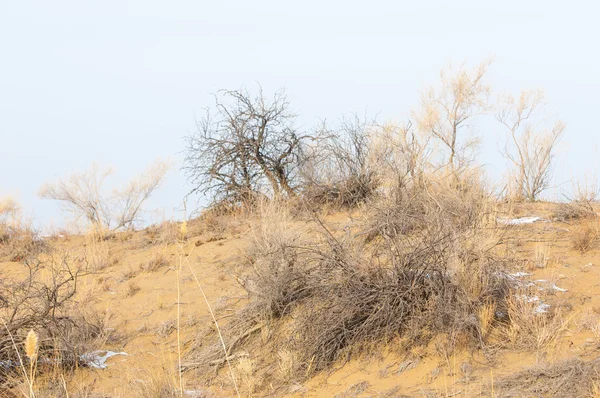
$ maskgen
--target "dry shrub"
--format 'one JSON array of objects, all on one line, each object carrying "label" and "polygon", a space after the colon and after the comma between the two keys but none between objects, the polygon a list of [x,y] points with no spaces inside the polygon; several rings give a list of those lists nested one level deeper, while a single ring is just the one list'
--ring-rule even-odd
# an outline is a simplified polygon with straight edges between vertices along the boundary
[{"label": "dry shrub", "polygon": [[201,226],[201,233],[221,234],[228,230],[231,223],[231,219],[245,211],[242,209],[225,207],[221,205],[219,206],[212,207],[203,212],[195,222]]},{"label": "dry shrub", "polygon": [[324,122],[318,134],[320,138],[317,146],[307,148],[301,168],[302,183],[301,192],[305,203],[311,208],[319,208],[327,205],[339,208],[352,208],[376,195],[378,189],[381,184],[375,153],[376,149],[374,142],[375,132],[378,128],[375,121],[355,114],[341,119],[337,125],[331,128]]},{"label": "dry shrub", "polygon": [[542,244],[536,244],[534,254],[533,265],[537,268],[545,268],[550,264],[551,258],[549,252],[548,247]]},{"label": "dry shrub", "polygon": [[148,272],[155,272],[159,270],[164,267],[169,266],[169,261],[164,251],[160,251],[155,253],[153,257],[146,263],[141,265],[141,269]]},{"label": "dry shrub", "polygon": [[596,340],[600,339],[600,317],[596,311],[590,311],[588,310],[583,313],[580,320],[577,323],[580,330],[589,330],[593,335]]},{"label": "dry shrub", "polygon": [[469,174],[464,174],[465,179],[459,183],[453,182],[451,178],[431,176],[417,183],[412,181],[400,181],[390,189],[388,193],[380,196],[366,205],[365,211],[366,217],[364,228],[368,241],[378,236],[387,239],[393,239],[400,236],[422,231],[446,229],[448,234],[454,231],[463,231],[468,228],[477,228],[486,218],[486,212],[491,209],[488,194],[484,187],[479,173],[475,171]]},{"label": "dry shrub", "polygon": [[172,221],[166,221],[160,224],[151,226],[145,229],[143,235],[142,240],[143,246],[150,245],[171,245],[177,243],[181,237],[181,227],[180,223]]},{"label": "dry shrub", "polygon": [[39,236],[37,232],[27,226],[22,225],[20,226],[11,226],[6,228],[0,227],[0,251],[0,258],[15,262],[22,262],[29,258],[34,257],[49,250],[48,244]]},{"label": "dry shrub", "polygon": [[112,257],[108,242],[102,241],[98,241],[95,237],[95,235],[86,235],[85,243],[80,256],[81,262],[84,264],[87,271],[96,272],[104,270],[109,267],[116,264],[118,261],[117,257]]},{"label": "dry shrub", "polygon": [[[132,382],[129,386],[127,396],[143,398],[176,398],[182,396],[179,385],[177,373],[175,369],[164,361],[160,361],[156,367],[156,361],[152,361],[152,366],[148,365],[141,368],[132,369],[132,373],[129,378]],[[208,398],[214,396],[208,392],[198,391],[198,397],[203,398]]]},{"label": "dry shrub", "polygon": [[530,349],[539,350],[552,345],[559,339],[562,333],[567,328],[567,321],[563,316],[559,310],[552,312],[546,312],[540,311],[540,299],[534,300],[536,291],[531,291],[529,295],[525,294],[513,295],[508,301],[508,321],[502,332],[504,342],[511,346],[523,349]]},{"label": "dry shrub", "polygon": [[568,398],[573,397],[597,396],[592,394],[598,391],[598,383],[600,379],[600,360],[585,361],[575,358],[553,364],[542,364],[495,381],[492,387],[495,397],[551,396]]},{"label": "dry shrub", "polygon": [[[387,343],[402,336],[407,344],[427,344],[434,335],[446,334],[449,341],[463,341],[471,345],[481,345],[483,335],[488,333],[492,320],[487,319],[487,330],[481,330],[482,323],[477,319],[485,307],[505,308],[510,289],[509,282],[502,274],[503,261],[474,252],[458,254],[455,246],[460,242],[452,238],[437,238],[408,247],[402,247],[399,241],[392,242],[377,258],[367,252],[354,254],[341,242],[332,242],[328,249],[321,252],[322,264],[316,277],[314,293],[301,308],[303,314],[297,314],[298,320],[294,345],[299,352],[307,374],[327,368],[340,358],[347,358],[369,344]],[[348,246],[355,246],[356,242],[347,242]]]},{"label": "dry shrub", "polygon": [[20,216],[20,209],[17,203],[9,198],[4,199],[0,199],[0,259],[5,259],[11,261],[20,262],[44,252],[49,248],[47,244],[32,227],[31,222],[27,221]]},{"label": "dry shrub", "polygon": [[307,272],[308,264],[306,258],[302,256],[300,247],[302,246],[301,231],[293,225],[291,216],[288,210],[282,203],[272,202],[263,202],[258,209],[259,217],[259,222],[251,231],[251,242],[247,252],[247,259],[253,270],[252,276],[244,286],[252,298],[252,310],[262,319],[278,318],[288,313],[296,302],[310,293],[307,284]]},{"label": "dry shrub", "polygon": [[139,285],[136,283],[132,281],[128,283],[126,291],[126,296],[129,297],[133,296],[138,293],[141,289]]},{"label": "dry shrub", "polygon": [[[3,279],[0,283],[0,318],[2,322],[0,329],[0,355],[5,363],[18,364],[19,360],[12,341],[21,341],[30,330],[36,331],[39,336],[39,360],[40,366],[46,363],[63,368],[70,368],[79,363],[81,354],[96,348],[92,347],[92,343],[104,337],[104,321],[95,311],[88,310],[75,302],[74,297],[77,291],[78,281],[85,273],[82,269],[76,266],[76,262],[68,252],[50,254],[43,261],[36,258],[26,260],[27,274],[21,279],[13,280]],[[18,370],[11,366],[0,368],[3,374],[1,378],[6,380],[7,373]]]},{"label": "dry shrub", "polygon": [[594,219],[598,217],[598,216],[593,207],[591,201],[573,201],[565,203],[559,203],[556,208],[553,214],[553,218],[558,221],[563,222],[569,222],[577,220],[586,219]]},{"label": "dry shrub", "polygon": [[366,174],[351,175],[341,181],[328,183],[324,182],[318,183],[314,182],[306,185],[302,193],[303,198],[310,208],[317,208],[329,205],[338,208],[352,208],[362,203],[375,196],[380,183],[374,173],[364,173]]},{"label": "dry shrub", "polygon": [[572,244],[573,248],[583,254],[595,247],[600,233],[599,227],[597,222],[589,222],[581,225],[579,227],[574,233],[572,237]]},{"label": "dry shrub", "polygon": [[[347,359],[373,345],[389,343],[400,337],[406,345],[427,344],[434,336],[445,335],[449,343],[481,348],[493,329],[501,324],[496,314],[507,313],[512,281],[504,275],[507,260],[492,254],[498,238],[480,227],[486,225],[487,205],[482,189],[471,187],[448,192],[435,190],[418,192],[426,203],[413,202],[422,213],[412,228],[392,230],[378,229],[378,236],[383,238],[366,245],[360,234],[330,232],[320,220],[315,220],[320,233],[309,241],[282,207],[265,209],[261,214],[260,223],[253,231],[253,239],[248,252],[252,270],[249,276],[240,281],[249,293],[249,303],[222,329],[227,346],[227,356],[235,360],[240,358],[242,348],[256,354],[249,357],[257,364],[271,364],[255,370],[258,380],[273,379],[273,373],[283,366],[289,370],[281,380],[301,379],[330,366],[336,361]],[[190,362],[201,367],[202,374],[224,363],[223,353],[218,344],[207,344],[204,337],[201,345],[191,350]],[[268,353],[292,352],[294,365],[282,365],[284,360]],[[389,215],[402,220],[410,218],[403,213]],[[261,340],[258,331],[269,336]]]}]

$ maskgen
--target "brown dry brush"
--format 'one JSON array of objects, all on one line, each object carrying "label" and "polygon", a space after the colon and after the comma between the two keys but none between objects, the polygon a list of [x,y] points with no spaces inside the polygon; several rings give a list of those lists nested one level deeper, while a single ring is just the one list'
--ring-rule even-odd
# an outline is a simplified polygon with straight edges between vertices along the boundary
[{"label": "brown dry brush", "polygon": [[494,391],[494,396],[506,398],[511,397],[536,396],[571,397],[596,397],[600,391],[600,359],[586,361],[576,358],[552,364],[541,364],[495,381],[493,386],[488,387]]},{"label": "brown dry brush", "polygon": [[376,126],[375,120],[370,120],[355,114],[348,117],[343,117],[336,127],[330,128],[325,122],[316,134],[318,146],[305,149],[305,157],[301,165],[302,189],[302,197],[307,206],[314,208],[330,205],[340,208],[353,208],[375,196],[381,184],[380,170],[375,167],[373,160],[373,132]]},{"label": "brown dry brush", "polygon": [[[337,361],[349,358],[368,345],[385,343],[401,337],[408,344],[425,344],[437,334],[448,335],[449,341],[460,342],[476,347],[483,347],[488,330],[482,330],[481,314],[483,307],[495,309],[498,314],[507,314],[512,281],[505,276],[504,269],[509,265],[506,259],[493,255],[494,241],[487,247],[481,247],[486,207],[481,195],[473,193],[467,201],[466,190],[442,194],[443,190],[425,193],[414,191],[402,193],[407,197],[413,195],[419,199],[396,208],[397,214],[387,214],[391,221],[370,220],[374,226],[369,242],[365,244],[364,233],[339,235],[331,232],[317,220],[322,235],[318,241],[306,242],[267,236],[271,244],[251,253],[253,272],[242,283],[249,293],[249,304],[223,328],[229,356],[233,361],[237,356],[284,350],[293,352],[296,359],[296,376],[300,379],[327,368]],[[190,366],[216,370],[225,361],[216,344],[191,349]],[[276,358],[264,357],[260,359],[265,373],[274,372]],[[272,333],[266,341],[258,332],[266,331]],[[507,321],[493,316],[492,323],[499,324]]]},{"label": "brown dry brush", "polygon": [[390,342],[401,336],[407,344],[426,344],[430,338],[440,333],[448,335],[450,341],[468,340],[469,344],[480,345],[482,334],[478,317],[479,309],[487,303],[493,302],[499,309],[505,307],[509,291],[509,282],[500,271],[504,264],[496,259],[473,256],[461,263],[462,271],[453,270],[456,237],[442,236],[435,239],[419,243],[415,246],[400,248],[404,243],[388,241],[382,248],[383,252],[377,257],[367,253],[359,257],[344,257],[337,254],[338,249],[335,244],[322,254],[323,265],[318,276],[320,283],[314,290],[314,294],[303,306],[293,344],[299,352],[307,374],[325,369],[341,358],[347,359],[365,345]]},{"label": "brown dry brush", "polygon": [[39,365],[49,364],[54,367],[72,368],[79,363],[81,354],[91,350],[90,342],[100,337],[103,332],[102,318],[93,312],[88,312],[75,301],[79,278],[85,275],[85,269],[74,265],[74,261],[68,253],[54,253],[44,259],[32,258],[25,261],[27,273],[22,279],[0,279],[0,316],[2,323],[0,330],[0,357],[3,361],[0,367],[0,382],[6,381],[11,373],[18,371],[19,359],[14,342],[20,347],[19,343],[30,330],[36,331],[40,337]]},{"label": "brown dry brush", "polygon": [[367,203],[362,211],[365,215],[363,226],[367,241],[380,237],[387,239],[394,239],[399,237],[413,234],[437,226],[445,228],[449,231],[458,232],[480,227],[492,214],[493,207],[490,200],[490,194],[483,188],[479,176],[475,173],[471,175],[464,175],[461,183],[457,185],[442,177],[435,179],[422,180],[417,183],[410,180],[399,180],[387,193]]},{"label": "brown dry brush", "polygon": [[594,209],[591,201],[581,200],[573,201],[558,204],[553,214],[554,219],[561,222],[569,222],[584,219],[596,219],[598,216]]},{"label": "brown dry brush", "polygon": [[16,262],[21,262],[28,258],[34,257],[48,250],[48,244],[41,238],[37,232],[27,225],[20,223],[5,224],[0,222],[0,261],[5,260]]}]

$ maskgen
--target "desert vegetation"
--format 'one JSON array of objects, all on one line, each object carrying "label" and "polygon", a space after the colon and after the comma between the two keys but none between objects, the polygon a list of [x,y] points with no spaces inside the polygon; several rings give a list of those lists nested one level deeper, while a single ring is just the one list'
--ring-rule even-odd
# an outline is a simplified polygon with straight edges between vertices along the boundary
[{"label": "desert vegetation", "polygon": [[[492,63],[488,60],[471,69],[465,64],[444,68],[438,83],[425,89],[409,120],[401,122],[381,121],[368,115],[350,114],[311,127],[301,126],[284,90],[269,96],[261,88],[218,91],[214,103],[197,122],[197,130],[185,137],[183,170],[192,186],[191,195],[206,195],[211,205],[189,220],[186,197],[182,218],[149,226],[143,222],[144,206],[164,181],[169,165],[158,161],[121,188],[106,190],[111,170],[97,166],[41,187],[40,197],[55,200],[88,230],[82,235],[41,236],[21,217],[18,204],[12,199],[0,200],[0,255],[8,277],[0,279],[0,382],[9,396],[93,396],[96,381],[89,368],[111,370],[94,362],[99,349],[125,357],[134,376],[115,364],[118,396],[160,397],[207,396],[316,396],[320,380],[357,363],[383,362],[389,364],[378,377],[418,371],[427,360],[428,373],[408,384],[374,392],[370,382],[345,383],[336,396],[515,396],[523,394],[574,396],[598,394],[597,358],[591,353],[598,342],[598,307],[588,295],[577,296],[558,286],[577,259],[585,257],[577,272],[590,272],[600,230],[596,209],[598,194],[594,184],[578,183],[562,203],[543,203],[543,194],[551,185],[556,147],[565,132],[565,124],[544,111],[542,91],[524,90],[518,98],[505,94],[496,97],[486,75]],[[494,183],[477,162],[478,143],[492,133],[483,134],[484,118],[495,123],[509,179]],[[591,358],[548,362],[551,353],[565,352],[568,341]],[[511,373],[493,377],[508,355],[523,354],[531,368],[510,366]],[[572,308],[577,298],[587,313]],[[591,344],[576,340],[591,333]],[[563,376],[564,371],[581,382]]]}]

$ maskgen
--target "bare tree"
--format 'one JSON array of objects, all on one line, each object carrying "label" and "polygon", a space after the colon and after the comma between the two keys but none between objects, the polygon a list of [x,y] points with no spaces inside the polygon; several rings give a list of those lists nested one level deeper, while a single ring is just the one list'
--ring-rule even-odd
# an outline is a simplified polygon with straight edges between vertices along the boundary
[{"label": "bare tree", "polygon": [[555,147],[564,132],[565,126],[563,122],[559,120],[551,122],[547,116],[538,119],[537,114],[543,106],[543,92],[538,91],[522,91],[519,98],[515,99],[512,95],[504,95],[499,100],[499,109],[496,115],[497,120],[506,128],[507,138],[501,153],[513,164],[514,170],[511,181],[515,188],[515,199],[534,201],[538,198],[540,193],[549,187],[552,172],[551,168]]},{"label": "bare tree", "polygon": [[432,135],[447,153],[443,161],[444,165],[449,167],[453,173],[457,172],[469,163],[471,151],[479,141],[473,137],[463,137],[469,129],[473,127],[471,123],[475,117],[489,110],[488,102],[491,89],[484,81],[485,74],[492,60],[487,60],[472,70],[468,70],[464,64],[455,72],[451,66],[441,71],[441,86],[437,89],[430,87],[421,95],[421,110],[416,114],[416,119],[421,130]]},{"label": "bare tree", "polygon": [[298,171],[302,149],[302,141],[308,137],[299,134],[294,126],[295,116],[289,109],[289,102],[283,91],[277,92],[271,100],[266,99],[261,89],[257,95],[253,96],[244,89],[231,91],[223,90],[215,97],[215,111],[207,110],[205,116],[197,122],[197,132],[187,137],[184,170],[194,187],[192,192],[209,193],[214,194],[217,201],[243,202],[258,194],[280,196],[295,196],[294,180]]},{"label": "bare tree", "polygon": [[101,230],[128,228],[133,228],[136,221],[138,221],[143,204],[155,191],[163,180],[169,167],[165,162],[157,161],[144,172],[130,182],[122,189],[114,190],[112,195],[106,195],[104,187],[105,180],[113,172],[110,168],[102,170],[95,164],[87,171],[73,174],[67,178],[51,183],[46,184],[40,189],[39,196],[45,199],[57,200],[77,217],[83,217],[93,226]]},{"label": "bare tree", "polygon": [[107,202],[103,200],[101,191],[105,180],[112,172],[112,169],[101,170],[98,165],[94,164],[89,170],[71,174],[68,178],[60,180],[54,183],[45,184],[39,191],[39,197],[46,199],[51,199],[59,201],[64,205],[67,210],[71,212],[79,218],[83,216],[89,223],[102,229],[108,228],[110,224],[110,216]]},{"label": "bare tree", "polygon": [[160,185],[164,179],[166,174],[170,167],[166,162],[156,161],[137,177],[132,180],[123,188],[114,192],[114,197],[116,201],[114,214],[116,223],[115,229],[119,229],[125,227],[131,229],[139,219],[142,206],[150,197]]}]

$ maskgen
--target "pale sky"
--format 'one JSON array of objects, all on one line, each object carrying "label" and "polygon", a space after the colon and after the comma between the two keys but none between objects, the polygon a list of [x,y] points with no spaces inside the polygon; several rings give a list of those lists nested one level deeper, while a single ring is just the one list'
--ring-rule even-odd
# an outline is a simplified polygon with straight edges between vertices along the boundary
[{"label": "pale sky", "polygon": [[[34,215],[37,225],[60,224],[63,216],[56,203],[38,199],[35,194],[43,183],[88,167],[94,162],[115,167],[119,179],[130,177],[159,157],[172,159],[177,165],[150,207],[162,209],[168,218],[189,189],[179,169],[184,136],[193,131],[196,114],[212,103],[211,94],[222,88],[254,87],[259,82],[268,93],[285,86],[301,127],[310,128],[323,118],[334,119],[351,111],[378,113],[381,119],[404,120],[418,103],[419,89],[439,79],[439,70],[450,61],[475,65],[490,55],[496,56],[488,77],[497,92],[510,91],[516,94],[522,88],[544,88],[549,107],[560,114],[567,126],[556,166],[556,184],[568,182],[572,176],[593,175],[599,167],[598,148],[600,133],[596,117],[600,104],[599,6],[595,2],[533,1],[282,1],[54,1],[0,0],[0,195],[15,195],[28,215]],[[479,159],[494,176],[503,170],[504,164],[496,150],[500,127],[486,129]]]}]

